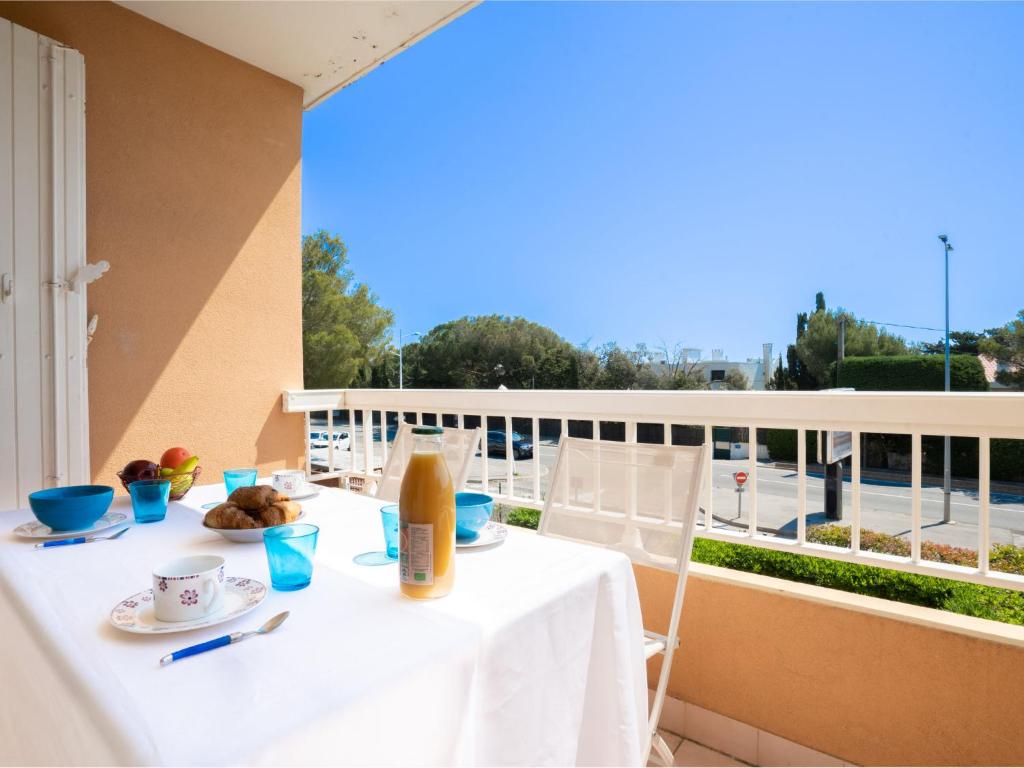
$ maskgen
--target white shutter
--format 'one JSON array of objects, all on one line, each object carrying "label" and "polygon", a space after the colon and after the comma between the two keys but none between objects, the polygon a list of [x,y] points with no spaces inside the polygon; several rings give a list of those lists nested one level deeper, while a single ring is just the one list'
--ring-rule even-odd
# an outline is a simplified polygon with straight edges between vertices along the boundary
[{"label": "white shutter", "polygon": [[89,482],[86,352],[85,285],[75,284],[85,263],[84,61],[80,53],[0,18],[0,509],[25,506],[28,492],[44,487]]}]

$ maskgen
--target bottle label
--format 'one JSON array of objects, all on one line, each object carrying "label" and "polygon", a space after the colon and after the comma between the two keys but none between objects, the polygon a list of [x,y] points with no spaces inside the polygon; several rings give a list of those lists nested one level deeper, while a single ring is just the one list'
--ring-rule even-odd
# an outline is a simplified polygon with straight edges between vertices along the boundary
[{"label": "bottle label", "polygon": [[400,579],[402,583],[413,585],[433,585],[433,524],[420,524],[403,521],[400,524]]}]

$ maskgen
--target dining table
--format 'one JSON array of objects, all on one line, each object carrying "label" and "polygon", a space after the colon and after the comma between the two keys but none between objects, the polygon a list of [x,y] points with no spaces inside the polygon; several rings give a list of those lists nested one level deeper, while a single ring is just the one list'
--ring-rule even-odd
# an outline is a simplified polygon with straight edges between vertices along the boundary
[{"label": "dining table", "polygon": [[[312,580],[304,590],[285,592],[271,589],[264,543],[236,543],[203,526],[203,505],[226,498],[223,484],[196,486],[181,501],[170,503],[164,521],[134,524],[128,496],[115,496],[111,509],[125,513],[128,531],[115,540],[39,549],[12,529],[34,518],[28,509],[1,511],[0,562],[0,763],[31,765],[640,765],[647,721],[647,688],[640,605],[630,560],[620,552],[544,536],[509,525],[506,538],[491,545],[457,549],[455,586],[447,597],[417,602],[400,594],[398,564],[367,566],[353,562],[359,554],[384,549],[379,500],[338,488],[316,486],[317,494],[301,500],[302,520],[320,527]],[[266,598],[256,608],[223,624],[176,633],[132,634],[113,627],[110,612],[124,598],[152,587],[152,569],[177,557],[206,554],[224,557],[226,576],[255,580],[267,586]],[[290,617],[272,633],[161,666],[160,659],[170,652],[232,632],[252,630],[284,610]]]}]

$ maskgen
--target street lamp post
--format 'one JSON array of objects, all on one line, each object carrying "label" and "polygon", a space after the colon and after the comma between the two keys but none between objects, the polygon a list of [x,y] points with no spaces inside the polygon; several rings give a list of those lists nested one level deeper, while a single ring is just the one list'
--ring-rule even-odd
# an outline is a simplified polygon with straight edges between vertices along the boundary
[{"label": "street lamp post", "polygon": [[[950,354],[949,288],[949,254],[954,250],[946,234],[941,234],[938,239],[943,243],[944,253],[945,283],[945,334],[944,353],[945,357],[944,376],[944,391],[948,393],[951,389]],[[943,491],[944,495],[943,518],[944,523],[951,523],[951,438],[947,434],[944,438],[944,462]]]},{"label": "street lamp post", "polygon": [[[399,357],[399,388],[404,390],[404,360],[403,353],[404,347],[402,330],[399,328],[399,349],[398,353]],[[418,332],[413,332],[412,336],[421,338],[422,334]]]}]

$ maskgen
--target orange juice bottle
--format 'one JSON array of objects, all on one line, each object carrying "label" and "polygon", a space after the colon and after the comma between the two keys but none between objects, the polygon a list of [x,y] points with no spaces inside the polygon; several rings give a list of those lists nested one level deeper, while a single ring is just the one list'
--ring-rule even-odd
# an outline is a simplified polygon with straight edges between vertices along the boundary
[{"label": "orange juice bottle", "polygon": [[401,484],[399,504],[399,566],[401,592],[410,597],[420,599],[441,597],[449,593],[454,583],[456,514],[453,480],[441,450],[444,431],[439,427],[419,426],[412,428],[414,449]]}]

